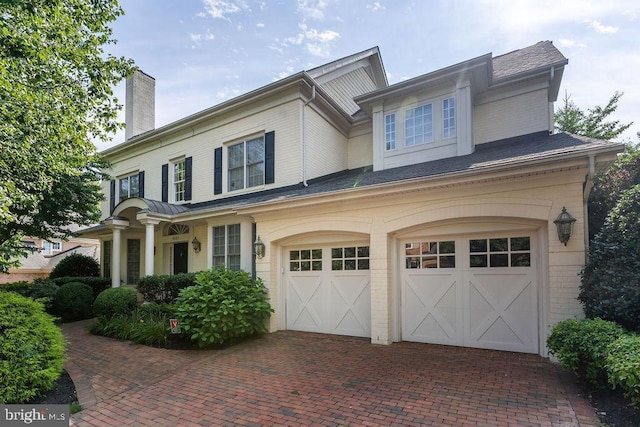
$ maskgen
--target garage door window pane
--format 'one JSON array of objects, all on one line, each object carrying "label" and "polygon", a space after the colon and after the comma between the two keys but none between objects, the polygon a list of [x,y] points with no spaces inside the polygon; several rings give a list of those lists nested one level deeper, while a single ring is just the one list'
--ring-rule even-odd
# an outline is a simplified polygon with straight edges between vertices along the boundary
[{"label": "garage door window pane", "polygon": [[514,238],[511,238],[511,250],[514,251],[529,251],[530,249],[530,238],[528,237],[518,237]]},{"label": "garage door window pane", "polygon": [[509,265],[509,261],[508,254],[491,254],[490,257],[490,263],[491,267],[508,267]]},{"label": "garage door window pane", "polygon": [[322,249],[307,249],[305,250],[298,250],[290,251],[289,259],[290,263],[290,271],[317,271],[322,270]]},{"label": "garage door window pane", "polygon": [[486,267],[488,266],[487,261],[487,255],[470,255],[470,266],[473,267]]},{"label": "garage door window pane", "polygon": [[470,266],[477,268],[488,267],[492,268],[509,267],[531,267],[530,237],[509,237],[507,238],[481,239],[475,239],[469,240],[470,258]]},{"label": "garage door window pane", "polygon": [[520,254],[511,254],[511,266],[516,267],[527,267],[531,266],[531,262],[530,255],[529,253],[522,253]]},{"label": "garage door window pane", "polygon": [[337,271],[344,270],[348,271],[363,270],[369,270],[369,246],[363,246],[361,247],[354,247],[332,248],[331,252],[332,254],[332,270]]},{"label": "garage door window pane", "polygon": [[455,268],[455,241],[429,242],[414,242],[405,244],[405,269],[411,269],[442,268]]},{"label": "garage door window pane", "polygon": [[508,239],[504,238],[500,238],[502,239],[490,239],[490,251],[493,252],[498,252],[507,251],[508,249]]}]

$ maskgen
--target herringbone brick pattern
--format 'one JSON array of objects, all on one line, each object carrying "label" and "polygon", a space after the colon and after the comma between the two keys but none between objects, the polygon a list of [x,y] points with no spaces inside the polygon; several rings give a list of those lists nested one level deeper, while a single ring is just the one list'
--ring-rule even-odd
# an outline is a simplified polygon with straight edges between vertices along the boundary
[{"label": "herringbone brick pattern", "polygon": [[579,396],[571,376],[543,358],[533,355],[412,343],[396,343],[389,346],[373,345],[367,339],[286,331],[271,334],[221,350],[191,351],[157,349],[90,335],[86,329],[87,321],[64,325],[63,329],[70,343],[67,369],[74,380],[84,410],[72,416],[71,426],[336,426],[348,425],[367,426],[597,426],[597,420],[589,403]]}]

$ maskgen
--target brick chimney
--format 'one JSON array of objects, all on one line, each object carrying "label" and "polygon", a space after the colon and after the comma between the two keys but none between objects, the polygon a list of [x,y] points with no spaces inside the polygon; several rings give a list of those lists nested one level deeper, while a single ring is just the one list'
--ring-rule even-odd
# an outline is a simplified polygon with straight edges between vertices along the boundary
[{"label": "brick chimney", "polygon": [[126,83],[125,124],[126,124],[125,133],[126,140],[151,130],[155,129],[155,79],[139,70],[137,70],[133,75],[127,78]]}]

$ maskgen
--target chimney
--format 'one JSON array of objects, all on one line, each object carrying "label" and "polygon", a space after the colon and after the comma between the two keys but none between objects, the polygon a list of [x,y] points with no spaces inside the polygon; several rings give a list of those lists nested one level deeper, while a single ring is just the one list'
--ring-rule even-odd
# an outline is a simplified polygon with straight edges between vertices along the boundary
[{"label": "chimney", "polygon": [[127,78],[126,83],[125,124],[126,124],[125,133],[126,140],[151,130],[155,129],[155,79],[139,70],[137,70],[133,75]]}]

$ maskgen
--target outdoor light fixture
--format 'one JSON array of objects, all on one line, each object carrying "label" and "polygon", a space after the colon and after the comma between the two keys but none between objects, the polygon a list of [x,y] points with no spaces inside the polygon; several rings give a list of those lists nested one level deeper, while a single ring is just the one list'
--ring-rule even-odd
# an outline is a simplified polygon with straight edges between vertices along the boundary
[{"label": "outdoor light fixture", "polygon": [[557,228],[558,237],[561,242],[566,246],[568,241],[571,236],[573,231],[573,227],[576,220],[572,215],[567,212],[565,207],[563,207],[562,211],[554,222]]},{"label": "outdoor light fixture", "polygon": [[265,246],[263,242],[261,240],[259,236],[258,236],[253,244],[255,256],[260,259],[264,257],[265,251]]},{"label": "outdoor light fixture", "polygon": [[199,253],[201,249],[201,244],[195,236],[192,242],[191,241],[193,249],[195,253]]}]

